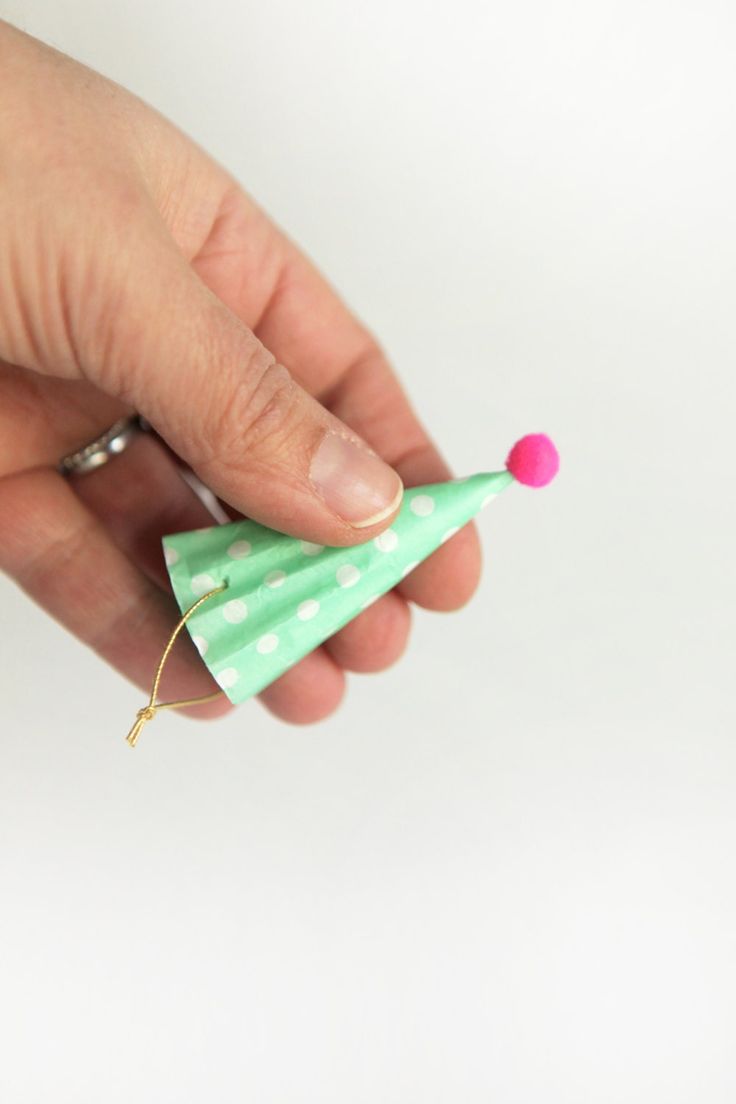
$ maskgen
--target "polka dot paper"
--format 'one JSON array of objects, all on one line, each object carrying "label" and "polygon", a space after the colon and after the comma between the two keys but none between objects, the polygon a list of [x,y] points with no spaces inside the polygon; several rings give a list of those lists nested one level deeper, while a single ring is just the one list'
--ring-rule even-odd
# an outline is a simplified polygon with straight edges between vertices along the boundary
[{"label": "polka dot paper", "polygon": [[391,527],[373,539],[351,548],[331,548],[293,538],[248,520],[164,537],[164,556],[177,602],[183,614],[201,596],[225,583],[227,589],[210,597],[191,617],[186,626],[199,653],[220,687],[234,704],[257,693],[394,586],[471,519],[515,478],[509,471],[476,475],[468,479],[405,490],[401,508]]},{"label": "polka dot paper", "polygon": [[[399,512],[389,528],[365,543],[349,548],[333,548],[288,536],[247,520],[164,537],[164,557],[183,620],[197,650],[223,692],[236,705],[260,691],[398,583],[513,482],[542,488],[556,476],[560,460],[553,442],[544,434],[531,434],[517,441],[509,453],[504,471],[406,490]],[[141,728],[162,706],[155,701],[161,669],[159,664],[148,705],[141,710],[127,740],[134,747]]]}]

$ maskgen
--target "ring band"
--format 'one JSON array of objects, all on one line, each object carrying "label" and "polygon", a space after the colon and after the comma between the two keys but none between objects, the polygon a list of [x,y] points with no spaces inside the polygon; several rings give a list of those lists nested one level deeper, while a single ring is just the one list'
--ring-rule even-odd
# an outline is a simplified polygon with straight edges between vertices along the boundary
[{"label": "ring band", "polygon": [[138,414],[118,420],[108,430],[86,445],[63,458],[58,465],[58,470],[65,476],[87,474],[104,465],[113,457],[123,452],[137,435],[149,427]]}]

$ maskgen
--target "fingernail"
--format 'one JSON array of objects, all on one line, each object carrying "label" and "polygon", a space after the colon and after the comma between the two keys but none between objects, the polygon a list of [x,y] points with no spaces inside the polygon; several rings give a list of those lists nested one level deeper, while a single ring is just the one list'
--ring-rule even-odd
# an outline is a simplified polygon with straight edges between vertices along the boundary
[{"label": "fingernail", "polygon": [[358,529],[376,524],[392,513],[400,501],[403,491],[403,485],[397,473],[369,450],[334,432],[327,432],[313,457],[310,470],[311,481],[329,508],[336,514]]}]

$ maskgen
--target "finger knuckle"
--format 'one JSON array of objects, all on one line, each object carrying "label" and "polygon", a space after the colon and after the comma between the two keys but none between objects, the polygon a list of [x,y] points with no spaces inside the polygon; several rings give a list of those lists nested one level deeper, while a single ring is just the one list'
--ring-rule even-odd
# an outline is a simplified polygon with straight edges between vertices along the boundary
[{"label": "finger knuckle", "polygon": [[210,444],[211,460],[232,464],[246,457],[253,458],[268,454],[281,452],[296,424],[300,390],[287,368],[278,362],[260,344],[251,349],[233,392],[211,421]]}]

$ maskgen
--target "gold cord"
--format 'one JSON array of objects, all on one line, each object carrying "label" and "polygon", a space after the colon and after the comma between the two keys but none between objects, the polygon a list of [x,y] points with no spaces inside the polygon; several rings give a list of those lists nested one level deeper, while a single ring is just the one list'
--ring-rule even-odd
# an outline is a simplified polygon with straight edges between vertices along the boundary
[{"label": "gold cord", "polygon": [[179,634],[190,617],[207,601],[216,594],[226,590],[228,583],[224,583],[200,597],[182,616],[172,633],[161,657],[154,678],[148,704],[138,711],[136,720],[126,738],[129,745],[135,747],[139,736],[146,723],[154,718],[158,711],[164,709],[176,709],[206,703],[217,699],[223,694],[220,690],[198,697],[159,704],[156,700],[164,667]]}]

